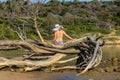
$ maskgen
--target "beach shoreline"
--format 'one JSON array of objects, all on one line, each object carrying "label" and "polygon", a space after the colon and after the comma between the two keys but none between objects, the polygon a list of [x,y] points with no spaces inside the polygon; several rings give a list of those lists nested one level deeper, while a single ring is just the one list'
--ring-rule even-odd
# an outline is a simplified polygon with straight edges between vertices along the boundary
[{"label": "beach shoreline", "polygon": [[120,80],[120,73],[118,72],[110,72],[112,73],[106,72],[102,73],[94,71],[89,71],[84,74],[80,75],[81,76],[76,76],[76,72],[75,71],[71,71],[57,72],[48,72],[50,73],[41,71],[34,72],[36,71],[32,72],[28,72],[22,73],[24,72],[20,73],[22,72],[16,72],[4,71],[0,71],[0,80],[80,80],[78,79],[85,80]]}]

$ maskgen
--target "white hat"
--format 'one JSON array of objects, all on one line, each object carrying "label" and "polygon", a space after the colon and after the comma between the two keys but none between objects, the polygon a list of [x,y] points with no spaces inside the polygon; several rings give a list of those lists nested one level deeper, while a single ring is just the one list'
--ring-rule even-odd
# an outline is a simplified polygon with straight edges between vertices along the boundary
[{"label": "white hat", "polygon": [[58,24],[57,23],[53,29],[53,31],[56,31],[60,29],[61,28],[62,28],[64,27]]}]

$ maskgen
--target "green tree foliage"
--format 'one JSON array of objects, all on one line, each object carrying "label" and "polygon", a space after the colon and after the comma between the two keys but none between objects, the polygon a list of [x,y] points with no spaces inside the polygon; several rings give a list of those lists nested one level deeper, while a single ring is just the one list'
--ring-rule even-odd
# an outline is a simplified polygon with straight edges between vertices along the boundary
[{"label": "green tree foliage", "polygon": [[[50,0],[49,2],[45,3],[44,3],[39,0],[35,3],[32,3],[28,0],[8,0],[5,2],[0,2],[0,35],[0,39],[18,39],[17,34],[16,36],[15,32],[10,31],[9,28],[15,31],[19,32],[18,28],[20,27],[24,27],[25,29],[26,34],[28,38],[37,39],[37,35],[33,26],[34,24],[33,19],[35,14],[37,17],[37,21],[39,29],[41,33],[45,39],[51,39],[52,37],[52,28],[53,28],[55,24],[61,24],[66,27],[65,28],[65,29],[71,36],[76,37],[80,37],[82,33],[101,33],[108,34],[112,28],[116,29],[120,29],[120,4],[119,0],[104,2],[98,0],[94,0],[90,2],[80,2],[77,0],[72,1],[74,2],[65,2],[65,0],[62,0],[62,2],[60,2],[57,0]],[[6,34],[9,32],[11,34]],[[23,25],[25,26],[20,26]]]}]

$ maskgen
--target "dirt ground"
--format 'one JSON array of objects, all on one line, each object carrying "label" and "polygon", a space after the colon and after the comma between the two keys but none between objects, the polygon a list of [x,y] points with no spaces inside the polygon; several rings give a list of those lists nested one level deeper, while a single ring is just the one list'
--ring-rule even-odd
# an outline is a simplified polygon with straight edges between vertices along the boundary
[{"label": "dirt ground", "polygon": [[115,72],[109,73],[102,73],[91,71],[79,76],[76,76],[76,72],[74,71],[56,72],[48,72],[50,73],[46,72],[40,72],[42,71],[33,72],[28,72],[24,73],[18,72],[1,71],[0,72],[0,80],[120,80],[120,73]]}]

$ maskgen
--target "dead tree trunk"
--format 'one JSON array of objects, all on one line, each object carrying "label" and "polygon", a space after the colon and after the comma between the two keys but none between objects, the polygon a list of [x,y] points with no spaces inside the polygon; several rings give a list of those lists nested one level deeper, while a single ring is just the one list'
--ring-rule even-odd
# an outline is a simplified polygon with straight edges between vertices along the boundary
[{"label": "dead tree trunk", "polygon": [[[38,69],[44,67],[49,67],[55,64],[67,64],[67,62],[69,62],[73,60],[77,60],[77,62],[75,66],[72,66],[56,67],[49,69],[53,71],[55,70],[66,69],[78,69],[83,70],[78,75],[85,73],[90,68],[98,66],[102,58],[102,54],[101,45],[98,41],[99,37],[98,38],[94,37],[90,36],[92,37],[85,36],[87,37],[80,38],[73,41],[69,41],[60,46],[45,44],[37,43],[34,41],[27,40],[23,40],[7,41],[0,41],[0,50],[5,50],[5,46],[6,46],[6,50],[9,49],[15,48],[16,49],[21,49],[19,48],[28,49],[30,51],[31,51],[35,54],[32,54],[24,56],[23,55],[21,59],[16,58],[12,59],[8,59],[4,57],[5,58],[1,57],[0,60],[0,69],[9,68],[14,68],[11,66],[17,66],[18,70],[26,71],[30,71]],[[69,59],[65,60],[61,60],[61,59],[70,54],[72,55],[76,55]],[[34,56],[38,54],[39,54],[39,56]],[[47,56],[45,55],[46,53],[47,55]],[[35,58],[37,57],[37,59]]]}]

